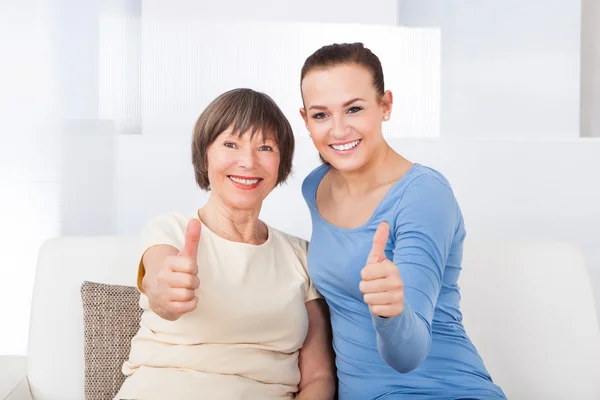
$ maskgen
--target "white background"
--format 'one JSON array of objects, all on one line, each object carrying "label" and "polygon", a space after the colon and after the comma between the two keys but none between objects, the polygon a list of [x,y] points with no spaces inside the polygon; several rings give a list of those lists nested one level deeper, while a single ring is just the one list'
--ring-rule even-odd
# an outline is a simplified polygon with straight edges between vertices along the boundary
[{"label": "white background", "polygon": [[478,1],[460,0],[402,0],[400,4],[400,25],[442,27],[442,136],[452,136],[520,138],[579,137],[581,5],[579,1],[551,0],[507,0],[503,1],[487,0]]},{"label": "white background", "polygon": [[[193,120],[206,102],[222,88],[248,83],[276,95],[305,147],[309,145],[297,113],[299,94],[294,92],[301,56],[287,49],[287,56],[297,56],[297,60],[255,59],[269,69],[269,75],[246,71],[254,65],[224,66],[218,81],[206,81],[207,92],[184,92],[195,71],[173,75],[188,62],[209,69],[217,66],[191,52],[195,59],[160,58],[162,51],[186,49],[177,34],[185,23],[170,31],[164,27],[183,17],[214,25],[218,20],[239,21],[238,34],[246,29],[243,21],[312,23],[289,37],[306,51],[316,46],[315,32],[342,33],[335,27],[316,23],[342,23],[357,27],[347,38],[368,37],[371,47],[382,56],[389,87],[399,95],[430,89],[440,97],[436,116],[436,100],[421,92],[420,108],[396,108],[387,135],[429,136],[432,131],[451,142],[429,142],[431,148],[400,142],[407,154],[434,165],[439,162],[456,186],[472,234],[566,239],[584,247],[599,300],[600,266],[599,231],[598,141],[577,139],[579,135],[598,136],[599,77],[590,66],[598,65],[598,25],[588,23],[599,8],[584,0],[584,46],[592,50],[581,55],[582,4],[578,1],[481,1],[385,0],[367,5],[361,1],[306,1],[300,3],[232,0],[216,2],[176,1],[101,1],[49,0],[33,2],[3,1],[0,5],[0,223],[0,309],[3,327],[0,331],[0,354],[26,354],[30,302],[37,248],[45,238],[60,235],[134,234],[151,214],[202,202],[202,194],[195,189],[185,149]],[[426,64],[439,69],[439,77],[411,82],[394,67],[404,65],[394,48],[400,39],[392,33],[397,24],[441,28],[441,54]],[[168,184],[176,196],[148,186],[162,169],[177,177]],[[500,184],[483,192],[470,191],[486,170]],[[435,112],[424,120],[431,125],[411,125],[411,113],[427,108]],[[172,42],[149,41],[150,35],[136,36],[146,26]],[[238,54],[222,48],[224,61],[234,53],[251,60],[252,56],[241,43]],[[269,200],[273,205],[298,193],[279,191]],[[298,165],[298,180],[316,159]],[[290,219],[280,221],[291,232],[300,212]],[[265,217],[276,220],[275,206],[267,206]],[[268,78],[272,72],[280,74],[281,86]],[[448,162],[450,154],[465,162]],[[275,56],[259,47],[262,55]]]}]

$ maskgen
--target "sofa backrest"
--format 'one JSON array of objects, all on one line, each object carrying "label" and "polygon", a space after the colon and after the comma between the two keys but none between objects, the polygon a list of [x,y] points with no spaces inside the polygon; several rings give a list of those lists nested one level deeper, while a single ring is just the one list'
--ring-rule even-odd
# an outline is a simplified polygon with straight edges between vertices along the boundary
[{"label": "sofa backrest", "polygon": [[[600,395],[600,334],[596,319],[592,292],[583,257],[578,247],[558,242],[484,240],[470,238],[465,245],[464,269],[459,281],[466,328],[480,352],[495,381],[501,385],[510,399],[560,399],[564,398],[595,399]],[[41,248],[35,283],[28,355],[28,375],[34,400],[79,400],[84,398],[84,329],[80,285],[85,281],[135,286],[139,249],[136,238],[90,237],[86,238],[62,238],[49,241]]]}]

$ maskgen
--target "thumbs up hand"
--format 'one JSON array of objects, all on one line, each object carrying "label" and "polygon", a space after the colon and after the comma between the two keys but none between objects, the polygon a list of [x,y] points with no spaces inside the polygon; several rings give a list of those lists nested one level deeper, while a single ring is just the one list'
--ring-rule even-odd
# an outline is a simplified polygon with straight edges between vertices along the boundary
[{"label": "thumbs up hand", "polygon": [[385,249],[389,234],[389,227],[386,222],[382,222],[379,226],[374,236],[372,248],[368,258],[366,266],[361,271],[361,281],[359,287],[364,296],[363,297],[371,312],[377,316],[391,318],[396,316],[402,313],[404,298],[403,283],[397,266],[391,261],[386,258]]},{"label": "thumbs up hand", "polygon": [[156,289],[149,300],[161,310],[160,316],[168,320],[174,321],[183,315],[196,309],[198,301],[195,291],[199,286],[197,255],[200,236],[201,226],[200,221],[196,219],[192,219],[189,223],[186,231],[184,248],[176,255],[167,256],[162,264],[156,276]]}]

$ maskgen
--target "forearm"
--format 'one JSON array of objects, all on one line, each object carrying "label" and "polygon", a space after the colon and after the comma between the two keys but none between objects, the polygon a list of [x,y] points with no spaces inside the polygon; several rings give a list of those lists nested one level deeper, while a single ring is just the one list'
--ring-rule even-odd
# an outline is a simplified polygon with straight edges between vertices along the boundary
[{"label": "forearm", "polygon": [[166,258],[177,254],[178,250],[172,246],[168,245],[155,245],[148,248],[143,254],[138,267],[138,287],[142,293],[147,293],[152,291],[156,286],[156,277],[161,267],[164,263]]},{"label": "forearm", "polygon": [[317,378],[312,381],[305,386],[301,388],[296,399],[299,400],[332,400],[335,395],[335,378],[332,376],[328,377],[323,377]]},{"label": "forearm", "polygon": [[418,316],[405,300],[403,313],[393,318],[381,318],[373,315],[372,317],[377,337],[377,345],[379,353],[386,363],[399,372],[404,373],[410,372],[420,366],[429,353],[431,341],[431,335],[429,327],[423,319]]},{"label": "forearm", "polygon": [[157,315],[166,320],[172,321],[177,319],[178,316],[166,310],[159,305],[156,295],[157,287],[158,283],[157,276],[167,257],[173,256],[177,254],[178,250],[172,246],[166,245],[158,245],[148,248],[140,261],[138,273],[138,286],[141,292],[147,296],[150,308]]},{"label": "forearm", "polygon": [[301,377],[297,399],[304,400],[333,400],[336,389],[335,370],[333,350],[331,344],[332,339],[329,321],[329,314],[327,305],[324,300],[313,300],[306,303],[309,322],[309,328],[304,344],[299,353],[299,366]]}]

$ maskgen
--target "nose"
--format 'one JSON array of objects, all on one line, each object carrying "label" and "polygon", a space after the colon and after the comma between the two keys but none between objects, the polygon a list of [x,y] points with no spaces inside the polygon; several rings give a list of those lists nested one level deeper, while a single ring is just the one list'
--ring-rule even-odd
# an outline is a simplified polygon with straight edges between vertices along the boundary
[{"label": "nose", "polygon": [[246,169],[253,169],[256,163],[256,155],[254,149],[250,146],[245,146],[239,150],[238,155],[239,155],[238,162],[238,167]]},{"label": "nose", "polygon": [[332,137],[336,140],[341,140],[348,136],[347,135],[351,133],[351,127],[347,125],[343,117],[341,116],[337,116],[332,118],[333,124],[330,133]]}]

